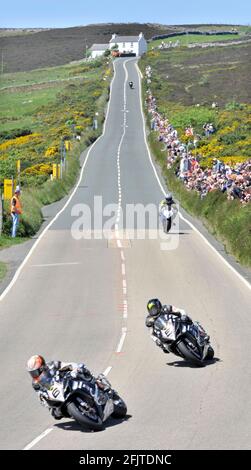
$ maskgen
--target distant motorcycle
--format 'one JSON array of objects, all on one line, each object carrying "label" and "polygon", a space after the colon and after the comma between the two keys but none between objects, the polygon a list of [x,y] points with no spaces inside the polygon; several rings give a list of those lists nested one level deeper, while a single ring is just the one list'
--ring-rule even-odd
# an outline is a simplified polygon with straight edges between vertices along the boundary
[{"label": "distant motorcycle", "polygon": [[164,232],[167,233],[169,232],[172,226],[173,221],[177,214],[177,209],[171,205],[165,205],[161,207],[160,212],[160,218],[162,223],[163,229]]},{"label": "distant motorcycle", "polygon": [[97,431],[104,429],[104,423],[110,416],[114,418],[122,418],[126,416],[127,410],[126,404],[120,397],[116,391],[112,389],[110,384],[106,377],[102,377],[102,388],[95,382],[90,382],[83,379],[80,374],[75,378],[72,377],[71,372],[58,372],[52,382],[48,390],[41,392],[40,397],[41,403],[48,407],[58,411],[66,418],[72,417],[81,425]]},{"label": "distant motorcycle", "polygon": [[131,80],[129,83],[129,86],[132,90],[133,88],[133,82]]},{"label": "distant motorcycle", "polygon": [[162,348],[164,352],[169,352],[174,354],[199,366],[203,366],[207,360],[212,360],[214,356],[214,351],[210,343],[210,338],[202,326],[197,322],[193,322],[192,324],[188,324],[177,317],[169,320],[165,321],[163,317],[159,316],[154,323],[152,338]]}]

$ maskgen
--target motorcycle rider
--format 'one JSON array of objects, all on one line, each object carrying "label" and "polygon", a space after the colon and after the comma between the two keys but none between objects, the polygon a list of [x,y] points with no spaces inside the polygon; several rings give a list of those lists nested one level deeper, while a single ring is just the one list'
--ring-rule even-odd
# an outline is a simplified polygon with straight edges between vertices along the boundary
[{"label": "motorcycle rider", "polygon": [[133,86],[133,82],[131,80],[129,83],[129,86],[132,90]]},{"label": "motorcycle rider", "polygon": [[[147,306],[148,314],[145,322],[147,327],[152,327],[152,338],[161,349],[166,353],[172,352],[172,344],[176,338],[174,325],[178,318],[180,322],[182,332],[185,332],[190,326],[194,324],[191,318],[186,314],[185,310],[169,305],[162,305],[159,299],[155,298],[148,301]],[[214,350],[210,344],[205,359],[206,360],[212,360],[214,356]],[[164,322],[159,322],[165,325],[165,328],[161,327],[155,327],[155,322],[158,322],[159,319]],[[199,325],[204,334],[204,338],[209,342],[209,337],[201,325]]]},{"label": "motorcycle rider", "polygon": [[46,400],[47,392],[46,392],[51,386],[53,382],[58,380],[64,373],[70,371],[73,378],[79,378],[93,383],[96,382],[99,387],[106,391],[106,390],[110,389],[110,384],[103,374],[99,374],[97,378],[94,377],[86,366],[82,363],[55,361],[46,362],[43,356],[39,355],[33,355],[27,362],[26,368],[32,378],[32,388],[38,393],[41,403],[49,408],[53,417],[60,420],[63,416],[59,410],[54,408],[50,408]]},{"label": "motorcycle rider", "polygon": [[172,216],[174,218],[177,212],[177,209],[175,205],[175,201],[173,199],[172,193],[168,193],[165,198],[160,202],[159,207],[159,213],[164,229],[166,233],[170,230],[170,226],[168,230],[168,221]]},{"label": "motorcycle rider", "polygon": [[[171,305],[162,305],[159,299],[155,298],[148,301],[147,306],[148,314],[145,323],[148,328],[153,327],[152,334],[153,338],[156,343],[165,353],[170,353],[163,345],[163,343],[168,342],[168,326],[170,326],[170,342],[175,338],[171,338],[171,334],[173,331],[172,325],[175,318],[179,318],[185,325],[192,325],[193,323],[192,319],[186,314],[185,310],[177,308]],[[165,333],[165,337],[163,337],[163,332],[160,330],[154,330],[154,323],[159,317],[163,318],[167,326]]]}]

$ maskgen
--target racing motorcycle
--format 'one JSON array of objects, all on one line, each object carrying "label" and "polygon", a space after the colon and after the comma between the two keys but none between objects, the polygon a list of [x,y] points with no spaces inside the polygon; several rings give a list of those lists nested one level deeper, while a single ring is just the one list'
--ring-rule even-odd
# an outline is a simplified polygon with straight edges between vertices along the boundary
[{"label": "racing motorcycle", "polygon": [[173,221],[177,214],[177,211],[176,207],[172,207],[172,205],[164,205],[160,210],[160,218],[162,222],[163,227],[163,231],[167,234],[170,230],[172,226]]},{"label": "racing motorcycle", "polygon": [[197,322],[189,324],[185,321],[183,321],[178,317],[170,319],[167,321],[161,316],[154,322],[152,339],[161,347],[164,352],[168,353],[172,353],[182,358],[199,366],[204,366],[205,361],[212,360],[214,356],[214,351],[210,343],[210,338],[202,326]]},{"label": "racing motorcycle", "polygon": [[127,407],[125,403],[120,397],[116,391],[112,389],[110,383],[104,375],[100,374],[97,381],[86,381],[80,373],[74,378],[71,372],[58,372],[50,382],[50,386],[46,389],[40,392],[40,399],[43,405],[50,408],[53,416],[58,420],[62,417],[73,418],[81,425],[87,427],[92,430],[98,431],[104,429],[104,423],[110,416],[114,418],[122,418],[126,416],[127,411]]}]

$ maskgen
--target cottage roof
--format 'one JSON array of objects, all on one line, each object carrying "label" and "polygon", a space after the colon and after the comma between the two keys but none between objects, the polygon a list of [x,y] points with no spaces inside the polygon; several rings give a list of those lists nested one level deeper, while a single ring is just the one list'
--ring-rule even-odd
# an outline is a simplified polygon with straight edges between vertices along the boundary
[{"label": "cottage roof", "polygon": [[115,37],[111,37],[113,38],[108,42],[113,43],[119,43],[134,42],[138,42],[140,38],[139,36],[121,36],[115,35]]},{"label": "cottage roof", "polygon": [[109,44],[93,44],[91,48],[89,49],[92,51],[104,51],[108,49],[109,49]]}]

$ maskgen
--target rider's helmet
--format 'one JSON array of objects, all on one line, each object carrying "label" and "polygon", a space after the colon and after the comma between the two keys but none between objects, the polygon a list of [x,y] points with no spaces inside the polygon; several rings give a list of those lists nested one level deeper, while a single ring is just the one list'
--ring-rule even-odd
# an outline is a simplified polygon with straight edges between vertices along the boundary
[{"label": "rider's helmet", "polygon": [[168,193],[165,198],[167,204],[171,204],[173,201],[172,193]]},{"label": "rider's helmet", "polygon": [[156,317],[161,313],[162,309],[162,305],[159,299],[150,299],[147,304],[147,309],[150,316]]},{"label": "rider's helmet", "polygon": [[34,355],[30,357],[30,358],[27,362],[27,370],[30,374],[33,379],[38,379],[42,373],[43,373],[46,368],[46,363],[44,358],[40,355]]}]

